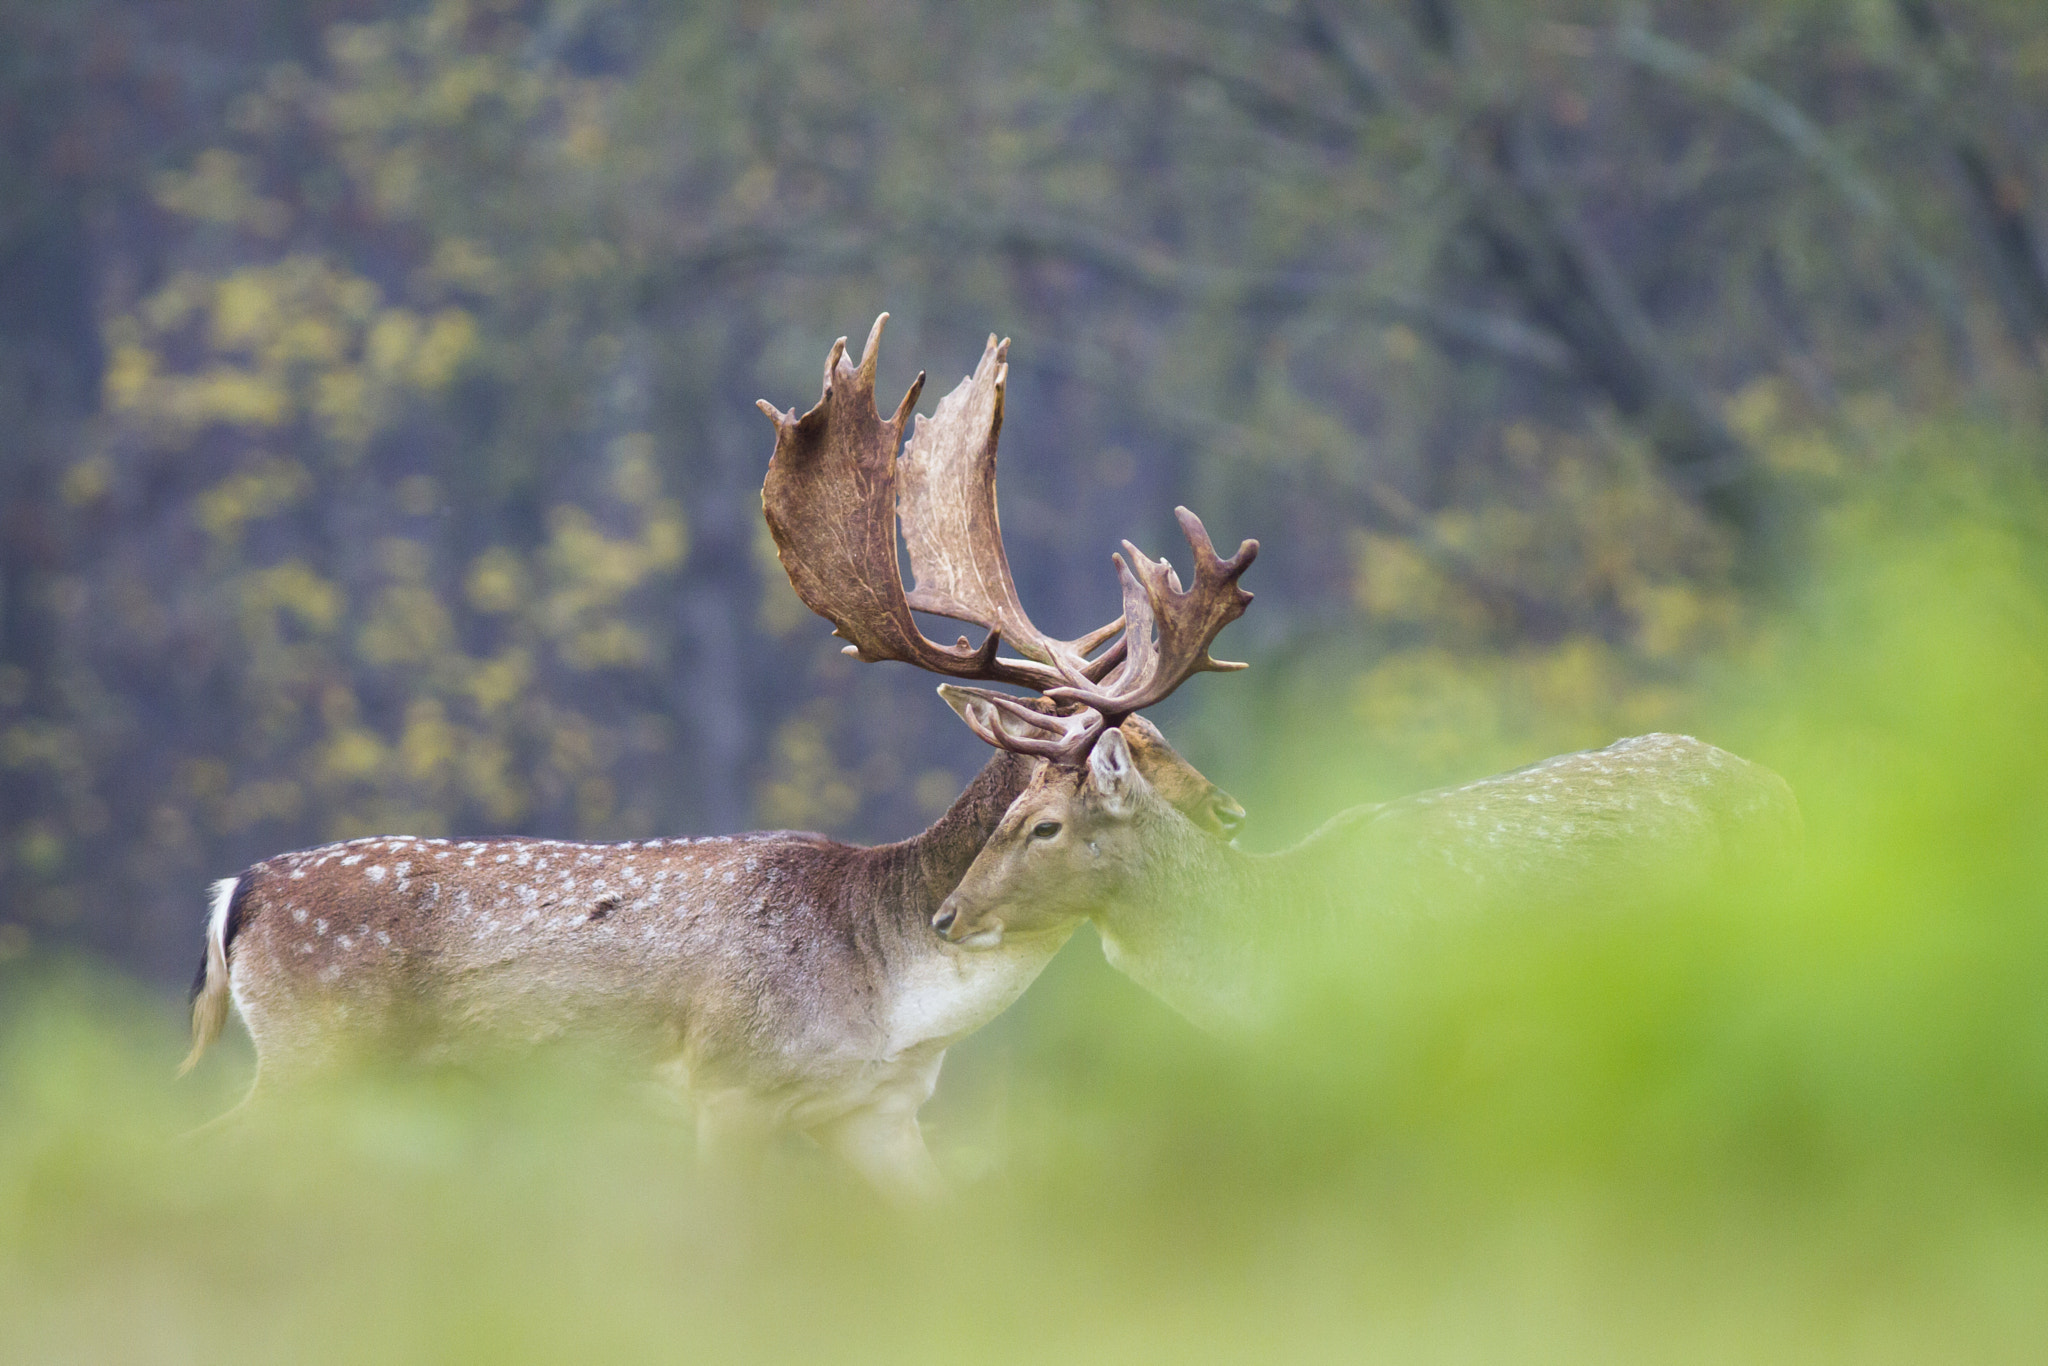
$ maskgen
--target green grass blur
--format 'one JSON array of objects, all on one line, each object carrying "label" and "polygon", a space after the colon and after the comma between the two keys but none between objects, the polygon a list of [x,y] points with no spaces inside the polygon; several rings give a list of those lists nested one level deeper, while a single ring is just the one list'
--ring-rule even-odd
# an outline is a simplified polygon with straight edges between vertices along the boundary
[{"label": "green grass blur", "polygon": [[[1084,935],[1009,1018],[956,1050],[926,1128],[961,1197],[929,1219],[893,1216],[798,1141],[779,1147],[758,1190],[723,1188],[693,1173],[688,1125],[672,1106],[573,1057],[545,1059],[501,1077],[368,1078],[237,1131],[178,1139],[237,1099],[248,1057],[229,1046],[187,1083],[172,1083],[182,1023],[167,1000],[77,966],[19,964],[0,983],[0,1358],[10,1362],[313,1362],[710,1360],[1724,1362],[2033,1361],[2048,1323],[2048,663],[2048,499],[2023,458],[1959,439],[1944,463],[1823,520],[1812,590],[1783,610],[1764,647],[1722,667],[1704,735],[1780,769],[1800,794],[1810,833],[1800,875],[1624,915],[1450,923],[1392,936],[1367,923],[1300,966],[1297,1008],[1263,1036],[1222,1042],[1199,1035],[1107,970]],[[1344,786],[1342,775],[1301,773],[1304,791]]]}]

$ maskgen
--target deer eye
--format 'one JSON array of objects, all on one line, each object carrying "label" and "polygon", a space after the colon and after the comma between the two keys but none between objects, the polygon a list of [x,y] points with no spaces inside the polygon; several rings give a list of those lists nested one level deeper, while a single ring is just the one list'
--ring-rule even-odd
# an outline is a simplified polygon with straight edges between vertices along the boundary
[{"label": "deer eye", "polygon": [[1049,839],[1057,835],[1062,827],[1058,821],[1042,821],[1032,828],[1031,837],[1035,839]]}]

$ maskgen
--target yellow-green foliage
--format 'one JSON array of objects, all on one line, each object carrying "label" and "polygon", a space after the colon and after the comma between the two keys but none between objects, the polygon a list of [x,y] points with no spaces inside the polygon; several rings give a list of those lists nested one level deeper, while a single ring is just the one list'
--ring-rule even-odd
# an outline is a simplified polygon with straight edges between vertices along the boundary
[{"label": "yellow-green foliage", "polygon": [[[154,854],[180,863],[262,826],[303,840],[397,827],[433,832],[546,818],[577,830],[648,822],[643,803],[621,812],[619,757],[658,748],[666,719],[620,700],[593,676],[648,678],[675,668],[673,631],[654,626],[690,545],[684,512],[663,470],[675,456],[636,422],[593,436],[589,407],[558,392],[588,366],[560,353],[617,354],[606,320],[583,316],[588,292],[612,267],[591,238],[553,242],[519,205],[453,207],[435,164],[481,172],[446,140],[488,134],[522,146],[527,163],[584,156],[603,108],[581,81],[478,39],[495,8],[449,2],[408,18],[334,30],[331,73],[321,83],[284,68],[237,110],[237,132],[255,140],[295,127],[312,138],[377,233],[425,221],[429,240],[391,249],[411,270],[374,280],[335,251],[294,245],[298,211],[258,188],[281,168],[217,147],[156,183],[160,205],[191,222],[244,231],[258,261],[183,268],[106,324],[105,429],[62,484],[66,504],[87,510],[152,476],[170,487],[168,546],[125,545],[77,585],[75,645],[81,665],[113,675],[125,650],[161,659],[171,619],[207,622],[183,647],[232,679],[233,730],[168,758]],[[120,711],[88,688],[40,758],[32,729],[16,727],[0,755],[15,768],[54,764],[64,745],[109,762],[122,740]],[[89,838],[95,809],[85,797],[39,830],[21,857],[58,878],[66,826]],[[493,386],[514,410],[502,433],[452,431],[467,382]],[[486,543],[445,533],[458,515],[489,530]],[[523,420],[525,403],[554,406],[549,425]],[[184,546],[185,528],[204,533],[202,555]]]},{"label": "yellow-green foliage", "polygon": [[[1964,434],[1912,452],[1887,495],[1832,516],[1816,593],[1758,628],[1775,641],[1767,668],[1746,653],[1698,712],[1710,735],[1781,768],[1800,794],[1812,837],[1801,875],[1631,912],[1393,927],[1365,920],[1300,963],[1294,1011],[1263,1036],[1205,1039],[1108,972],[1085,935],[1009,1017],[957,1050],[926,1128],[961,1197],[927,1220],[892,1217],[800,1141],[778,1148],[759,1187],[728,1188],[693,1176],[686,1116],[580,1057],[545,1058],[502,1076],[368,1077],[214,1135],[174,1137],[232,1101],[247,1063],[230,1050],[182,1087],[168,1077],[179,1049],[173,1004],[76,973],[15,974],[0,1013],[0,1354],[10,1360],[239,1361],[651,1360],[1096,1361],[2022,1362],[2036,1359],[2048,1252],[2048,1061],[2040,985],[2047,970],[2048,505],[2025,452]],[[1325,762],[1290,778],[1327,794],[1346,781]]]}]

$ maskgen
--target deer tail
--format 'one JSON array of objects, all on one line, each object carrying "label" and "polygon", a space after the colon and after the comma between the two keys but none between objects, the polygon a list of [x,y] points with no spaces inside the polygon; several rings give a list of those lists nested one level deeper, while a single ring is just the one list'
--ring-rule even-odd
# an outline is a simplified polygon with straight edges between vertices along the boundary
[{"label": "deer tail", "polygon": [[204,956],[192,989],[192,1048],[177,1070],[180,1077],[190,1072],[225,1025],[230,1001],[229,969],[227,952],[247,880],[246,876],[215,881],[210,890],[211,910],[206,933]]}]

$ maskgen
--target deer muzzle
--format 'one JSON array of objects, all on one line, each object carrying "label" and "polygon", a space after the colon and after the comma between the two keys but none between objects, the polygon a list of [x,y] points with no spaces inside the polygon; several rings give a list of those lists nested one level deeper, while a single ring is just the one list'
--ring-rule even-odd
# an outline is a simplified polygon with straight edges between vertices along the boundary
[{"label": "deer muzzle", "polygon": [[970,949],[994,948],[1002,942],[1004,927],[1000,920],[991,920],[971,911],[964,913],[955,895],[947,898],[932,919],[933,928],[949,942]]}]

